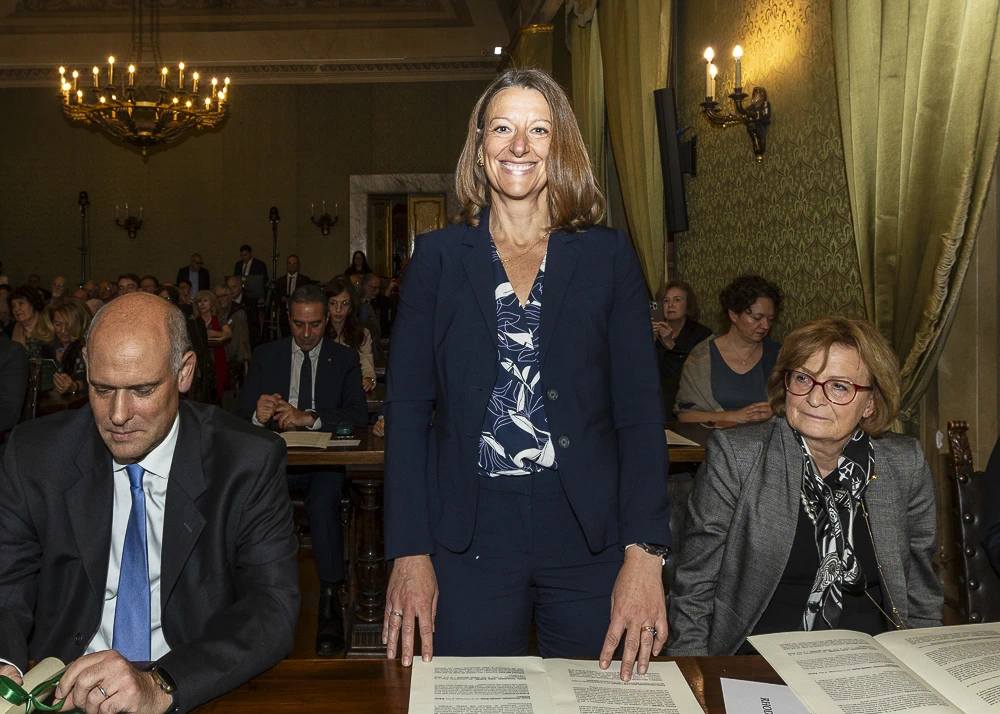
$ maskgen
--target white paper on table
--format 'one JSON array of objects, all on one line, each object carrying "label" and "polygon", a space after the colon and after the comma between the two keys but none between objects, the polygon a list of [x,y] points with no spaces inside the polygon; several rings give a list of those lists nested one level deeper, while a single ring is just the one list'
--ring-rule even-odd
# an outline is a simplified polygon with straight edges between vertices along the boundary
[{"label": "white paper on table", "polygon": [[305,430],[303,431],[290,431],[282,432],[281,437],[285,440],[287,447],[292,447],[322,449],[326,449],[331,440],[332,433],[328,432],[311,431]]},{"label": "white paper on table", "polygon": [[696,447],[701,446],[696,442],[681,436],[671,430],[665,430],[666,436],[667,444],[673,446],[691,446]]},{"label": "white paper on table", "polygon": [[344,440],[340,439],[331,439],[328,445],[329,448],[344,447],[354,447],[360,445],[361,441],[357,439],[348,439]]},{"label": "white paper on table", "polygon": [[788,686],[725,678],[720,678],[726,714],[810,714],[807,709]]}]

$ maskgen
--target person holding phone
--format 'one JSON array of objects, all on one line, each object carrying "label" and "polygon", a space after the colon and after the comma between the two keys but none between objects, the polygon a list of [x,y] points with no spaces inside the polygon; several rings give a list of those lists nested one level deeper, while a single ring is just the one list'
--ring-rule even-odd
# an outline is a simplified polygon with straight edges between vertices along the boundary
[{"label": "person holding phone", "polygon": [[665,409],[667,414],[672,414],[684,363],[688,355],[695,346],[713,335],[711,329],[697,321],[699,310],[697,298],[691,286],[681,280],[671,280],[657,293],[656,302],[651,304],[651,316]]},{"label": "person holding phone", "polygon": [[46,359],[54,361],[53,389],[60,394],[75,394],[83,390],[87,384],[86,366],[83,355],[85,337],[91,321],[90,310],[83,301],[71,296],[56,297],[40,312],[38,323],[32,337],[28,338],[26,347],[29,359]]}]

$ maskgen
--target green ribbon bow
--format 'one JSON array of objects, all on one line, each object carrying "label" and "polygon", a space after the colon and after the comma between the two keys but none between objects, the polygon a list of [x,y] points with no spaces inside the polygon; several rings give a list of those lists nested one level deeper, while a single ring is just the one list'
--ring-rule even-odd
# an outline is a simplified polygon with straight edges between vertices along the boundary
[{"label": "green ribbon bow", "polygon": [[50,705],[45,704],[39,700],[47,690],[57,685],[65,671],[65,667],[52,677],[36,686],[29,692],[8,677],[0,675],[0,698],[14,705],[24,705],[26,714],[32,706],[38,711],[49,712],[59,711],[66,701],[66,697]]}]

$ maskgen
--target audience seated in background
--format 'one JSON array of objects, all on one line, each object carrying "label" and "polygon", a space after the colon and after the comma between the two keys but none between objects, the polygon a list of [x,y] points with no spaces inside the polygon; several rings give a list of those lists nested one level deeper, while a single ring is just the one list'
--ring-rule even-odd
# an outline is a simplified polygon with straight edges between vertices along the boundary
[{"label": "audience seated in background", "polygon": [[251,354],[251,349],[249,337],[249,329],[246,311],[234,306],[229,289],[224,285],[218,285],[213,291],[216,297],[219,307],[218,315],[221,322],[229,326],[232,333],[232,338],[225,346],[228,361],[230,365],[249,362]]},{"label": "audience seated in background", "polygon": [[55,297],[40,313],[37,326],[27,343],[27,352],[29,359],[49,359],[54,360],[57,370],[53,377],[54,390],[60,394],[76,394],[87,387],[86,364],[84,356],[84,341],[92,316],[86,304],[74,297]]},{"label": "audience seated in background", "polygon": [[684,362],[694,347],[712,335],[712,330],[698,322],[699,310],[697,299],[693,290],[687,283],[677,280],[671,280],[657,293],[656,301],[662,307],[652,319],[652,326],[656,344],[661,386],[666,414],[672,414]]},{"label": "audience seated in background", "polygon": [[[0,433],[8,432],[17,424],[20,419],[26,394],[28,379],[28,364],[26,352],[23,346],[13,342],[6,334],[0,333]],[[3,454],[3,440],[0,440],[0,458]]]},{"label": "audience seated in background", "polygon": [[[188,399],[199,402],[214,403],[217,399],[217,393],[215,381],[215,372],[212,360],[212,354],[209,347],[206,323],[194,315],[186,316],[188,333],[190,345],[196,356],[196,365],[194,378],[190,387],[186,394]],[[158,296],[175,306],[182,308],[180,294],[176,287],[168,285],[161,285]]]},{"label": "audience seated in background", "polygon": [[48,301],[52,296],[51,292],[41,286],[41,280],[39,275],[35,274],[30,274],[27,281],[27,286],[37,291],[42,295],[43,301]]},{"label": "audience seated in background", "polygon": [[188,279],[179,280],[176,287],[179,292],[179,301],[178,306],[187,317],[191,317],[195,314],[192,295],[192,284]]},{"label": "audience seated in background", "polygon": [[26,422],[11,432],[0,472],[0,493],[19,495],[0,502],[0,656],[5,660],[0,673],[19,682],[30,661],[52,656],[69,663],[53,698],[68,697],[66,707],[96,712],[101,689],[111,696],[104,709],[157,714],[169,711],[188,712],[270,669],[291,651],[299,608],[297,542],[292,529],[292,508],[284,485],[285,447],[279,438],[244,423],[221,410],[178,401],[193,379],[194,365],[181,312],[150,295],[130,293],[102,309],[86,340],[91,383],[90,408],[66,411],[49,418]]},{"label": "audience seated in background", "polygon": [[748,635],[801,630],[847,629],[875,634],[893,629],[941,625],[943,601],[940,584],[932,566],[937,534],[934,481],[918,440],[887,432],[900,407],[899,360],[883,336],[867,321],[830,317],[809,320],[787,336],[766,389],[775,417],[765,422],[713,432],[691,495],[670,598],[669,656],[729,655],[750,651]]},{"label": "audience seated in background", "polygon": [[23,346],[27,346],[27,339],[31,337],[37,325],[40,314],[44,307],[44,299],[39,291],[28,286],[21,286],[13,291],[10,301],[12,316],[15,322],[11,324],[9,335],[11,339]]},{"label": "audience seated in background", "polygon": [[363,277],[361,286],[359,312],[359,318],[361,322],[369,331],[373,340],[373,350],[376,357],[380,359],[385,358],[379,348],[379,343],[382,338],[389,336],[390,329],[389,300],[382,292],[382,281],[374,272]]},{"label": "audience seated in background", "polygon": [[152,275],[146,275],[141,278],[139,286],[140,291],[155,295],[159,288],[159,283],[157,278]]},{"label": "audience seated in background", "polygon": [[781,346],[767,337],[781,307],[782,294],[779,288],[759,276],[743,275],[731,283],[719,294],[724,323],[730,325],[724,335],[707,339],[694,347],[683,366],[677,397],[677,417],[679,421],[729,421],[741,423],[766,420],[772,415],[767,399],[766,385]]},{"label": "audience seated in background", "polygon": [[57,276],[51,280],[51,298],[61,297],[65,294],[67,286],[65,278],[61,276]]},{"label": "audience seated in background", "polygon": [[85,303],[90,311],[92,316],[96,315],[96,314],[105,303],[97,298],[89,298]]},{"label": "audience seated in background", "polygon": [[218,316],[219,306],[216,296],[211,290],[206,289],[198,292],[195,297],[195,304],[197,308],[197,319],[204,321],[216,382],[216,392],[218,399],[217,403],[221,403],[222,395],[228,384],[228,370],[225,347],[232,337],[232,332],[230,326],[221,322]]},{"label": "audience seated in background", "polygon": [[97,286],[92,280],[88,280],[83,283],[82,288],[84,290],[87,292],[87,298],[85,299],[96,298],[97,296]]},{"label": "audience seated in background", "polygon": [[279,299],[279,319],[281,334],[285,336],[290,334],[288,319],[287,302],[289,298],[299,286],[315,283],[310,277],[300,273],[300,265],[299,256],[292,254],[286,259],[286,274],[276,279],[275,291]]},{"label": "audience seated in background", "polygon": [[116,289],[109,281],[100,281],[97,285],[97,297],[107,304],[115,295]]},{"label": "audience seated in background", "polygon": [[[366,425],[368,416],[366,400],[361,387],[360,362],[357,352],[323,337],[328,311],[327,298],[317,285],[298,287],[289,302],[291,337],[263,344],[255,351],[246,384],[241,393],[238,414],[255,425],[283,429],[334,430],[338,424]],[[313,552],[321,584],[316,650],[319,656],[332,656],[345,647],[344,632],[338,590],[344,578],[342,531],[339,518],[344,471],[312,471],[289,474],[289,485],[304,491],[313,544]]]},{"label": "audience seated in background", "polygon": [[361,365],[362,385],[365,391],[371,391],[376,383],[376,378],[372,348],[372,337],[368,329],[362,326],[358,316],[359,312],[358,307],[359,297],[346,278],[339,276],[332,279],[328,284],[325,292],[329,307],[329,321],[326,331],[326,336],[336,342],[356,350],[360,354]]},{"label": "audience seated in background", "polygon": [[244,292],[241,278],[237,276],[231,276],[226,280],[226,284],[229,289],[233,307],[246,311],[251,348],[255,348],[261,342],[261,326],[257,301],[249,298]]},{"label": "audience seated in background", "polygon": [[203,267],[204,263],[202,256],[198,253],[193,253],[190,258],[189,265],[178,270],[176,278],[176,282],[179,288],[182,282],[187,282],[189,286],[189,294],[195,294],[201,290],[211,290],[211,280],[209,271]]},{"label": "audience seated in background", "polygon": [[119,276],[117,281],[118,289],[117,296],[133,293],[139,291],[139,284],[140,280],[138,275],[134,273],[126,273]]},{"label": "audience seated in background", "polygon": [[364,251],[357,251],[353,254],[351,264],[345,270],[343,274],[346,278],[356,275],[363,277],[365,275],[373,272],[368,263]]}]

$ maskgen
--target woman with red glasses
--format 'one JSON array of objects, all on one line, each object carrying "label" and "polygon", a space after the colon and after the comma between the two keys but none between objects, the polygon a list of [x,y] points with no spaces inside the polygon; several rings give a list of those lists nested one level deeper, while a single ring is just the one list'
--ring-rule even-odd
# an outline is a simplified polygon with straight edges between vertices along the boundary
[{"label": "woman with red glasses", "polygon": [[936,546],[935,488],[919,441],[888,432],[898,410],[900,398],[898,362],[895,353],[878,330],[866,321],[828,316],[806,322],[787,336],[766,386],[773,419],[712,433],[704,462],[696,477],[670,598],[670,638],[666,649],[670,656],[725,655],[752,651],[746,640],[752,635],[801,630],[846,629],[876,634],[885,630],[941,625],[943,601],[941,587],[930,562]]}]

